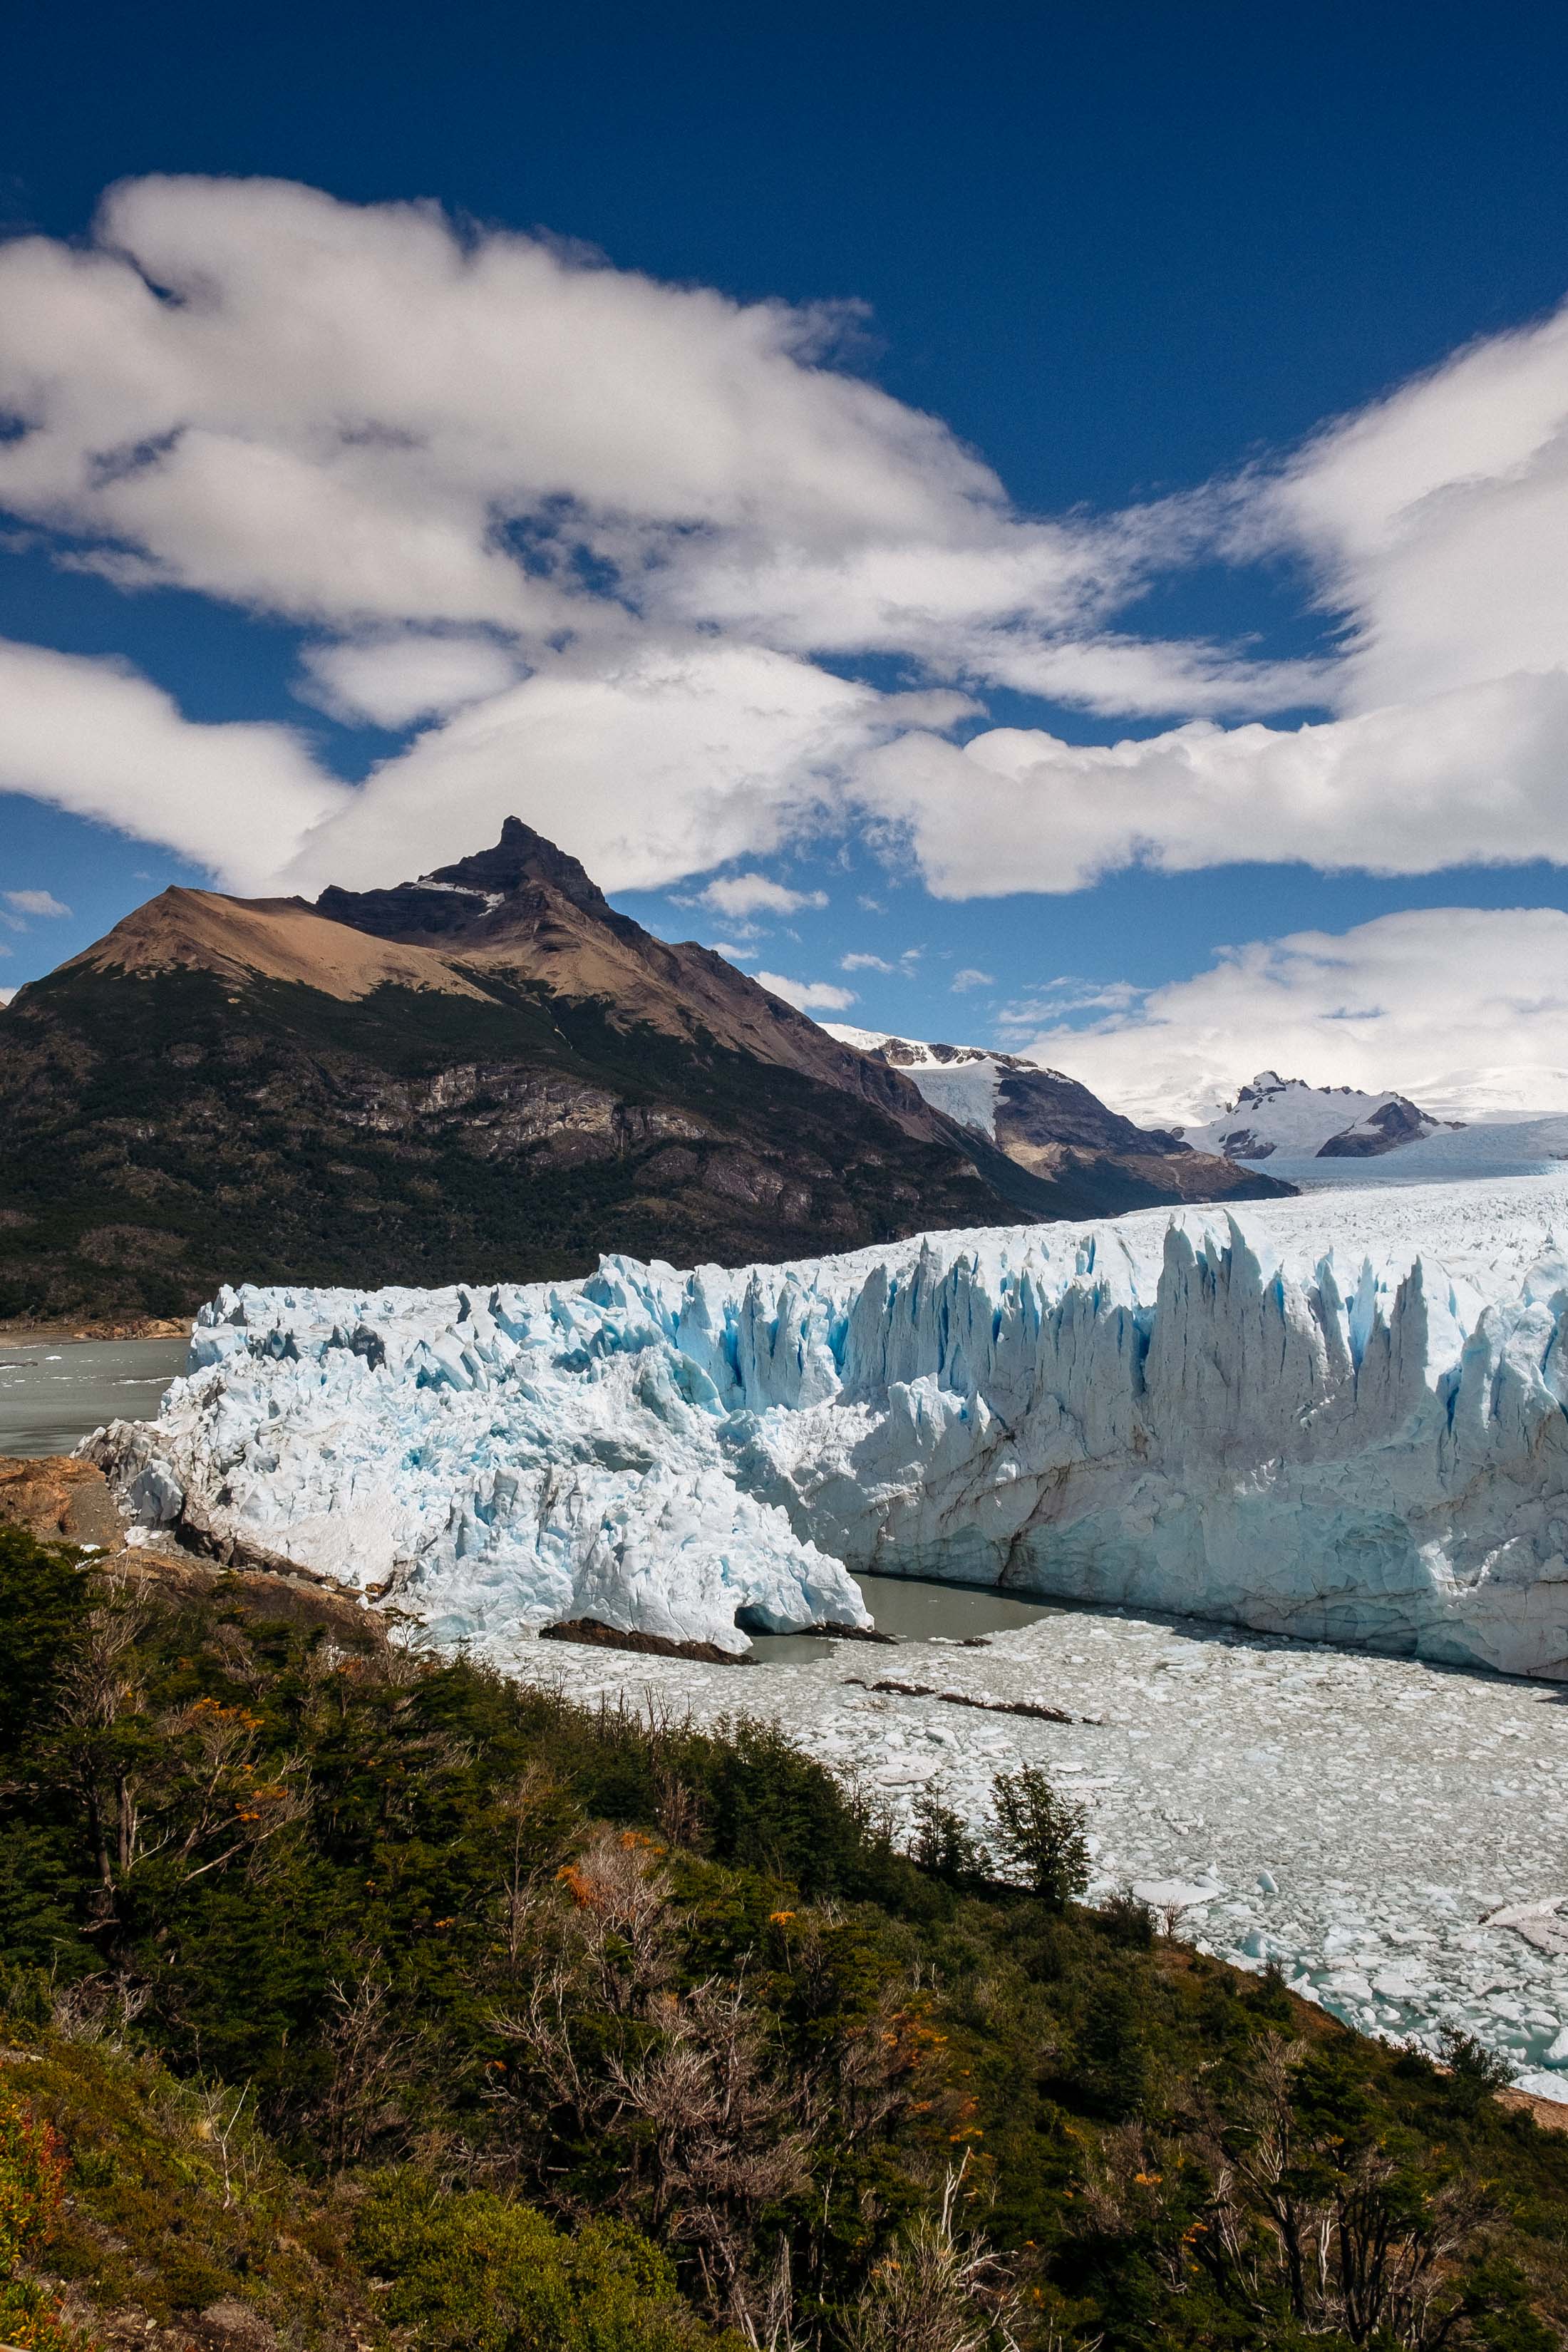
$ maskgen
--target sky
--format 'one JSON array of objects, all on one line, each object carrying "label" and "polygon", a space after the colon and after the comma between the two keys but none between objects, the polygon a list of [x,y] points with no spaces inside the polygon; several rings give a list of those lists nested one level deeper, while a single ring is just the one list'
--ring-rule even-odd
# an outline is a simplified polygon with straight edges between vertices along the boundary
[{"label": "sky", "polygon": [[1120,1108],[1167,1122],[1200,1116],[1258,1070],[1405,1092],[1452,1115],[1568,1104],[1568,20],[1547,7],[1159,5],[529,9],[97,7],[15,17],[0,106],[0,995],[54,965],[170,882],[268,896],[400,880],[489,843],[513,812],[578,855],[620,906],[665,936],[700,938],[822,1019],[1018,1051],[1079,1076]]}]

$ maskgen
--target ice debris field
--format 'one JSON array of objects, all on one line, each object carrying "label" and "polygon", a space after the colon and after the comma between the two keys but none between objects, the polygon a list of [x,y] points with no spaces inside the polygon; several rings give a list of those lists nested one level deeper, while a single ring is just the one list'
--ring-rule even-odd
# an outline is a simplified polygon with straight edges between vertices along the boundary
[{"label": "ice debris field", "polygon": [[[1568,1704],[1561,1688],[1310,1646],[1215,1627],[1074,1610],[992,1638],[986,1649],[911,1643],[893,1650],[842,1644],[827,1664],[735,1669],[550,1644],[530,1644],[516,1671],[593,1705],[601,1696],[714,1721],[739,1710],[776,1719],[816,1758],[860,1781],[907,1832],[918,1794],[928,1789],[973,1822],[984,1822],[993,1775],[1025,1761],[1042,1765],[1087,1807],[1100,1896],[1130,1885],[1167,1916],[1180,1937],[1254,1969],[1275,1958],[1294,1988],[1359,2029],[1436,2046],[1445,2026],[1468,2032],[1505,2059],[1521,2088],[1568,2101]],[[1089,1719],[1059,1726],[861,1687],[889,1676],[974,1697],[1028,1697]]]},{"label": "ice debris field", "polygon": [[[1455,2023],[1506,2053],[1518,2080],[1546,2095],[1568,2092],[1568,1509],[1565,1491],[1568,1175],[1333,1192],[1286,1202],[922,1239],[823,1261],[689,1275],[612,1259],[584,1283],[418,1291],[226,1291],[198,1319],[192,1366],[152,1424],[117,1424],[92,1443],[148,1540],[180,1522],[243,1538],[395,1601],[439,1643],[469,1639],[526,1676],[717,1715],[767,1712],[905,1815],[923,1787],[978,1821],[996,1769],[1040,1760],[1089,1805],[1100,1888],[1133,1885],[1194,1939],[1255,1967],[1277,1957],[1292,1980],[1359,2027],[1426,2038]],[[535,1643],[540,1622],[580,1615],[744,1651],[747,1630],[864,1622],[852,1569],[939,1576],[1080,1602],[980,1648],[837,1646],[828,1662],[749,1671]],[[940,1692],[1047,1703],[1082,1719],[1063,1726],[948,1704]],[[934,1696],[871,1692],[889,1670]]]},{"label": "ice debris field", "polygon": [[545,1620],[577,1618],[744,1651],[748,1631],[865,1619],[850,1570],[943,1577],[1052,1597],[1198,1615],[1264,1630],[1545,1676],[1568,1676],[1568,1175],[1493,1183],[1334,1192],[1289,1201],[933,1236],[815,1262],[689,1273],[615,1258],[581,1283],[434,1290],[227,1290],[197,1318],[191,1376],[174,1386],[155,1423],[116,1427],[97,1446],[134,1517],[150,1528],[194,1518],[395,1598],[444,1639],[471,1638],[503,1654]]}]

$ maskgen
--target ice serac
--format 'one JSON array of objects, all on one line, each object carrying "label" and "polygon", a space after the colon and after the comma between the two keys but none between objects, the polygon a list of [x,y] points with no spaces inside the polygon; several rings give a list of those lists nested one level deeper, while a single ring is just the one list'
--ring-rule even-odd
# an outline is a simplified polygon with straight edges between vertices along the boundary
[{"label": "ice serac", "polygon": [[1568,1230],[1568,1177],[1350,1192],[1245,1207],[942,1235],[834,1258],[724,1272],[608,1259],[582,1284],[429,1291],[226,1291],[198,1319],[193,1373],[172,1391],[156,1424],[120,1425],[95,1444],[132,1513],[150,1525],[187,1516],[393,1595],[444,1641],[468,1636],[498,1649],[547,1619],[590,1615],[617,1626],[743,1648],[747,1628],[865,1622],[850,1571],[939,1575],[1032,1593],[1198,1614],[1260,1629],[1568,1679],[1568,1267],[1554,1234]]}]

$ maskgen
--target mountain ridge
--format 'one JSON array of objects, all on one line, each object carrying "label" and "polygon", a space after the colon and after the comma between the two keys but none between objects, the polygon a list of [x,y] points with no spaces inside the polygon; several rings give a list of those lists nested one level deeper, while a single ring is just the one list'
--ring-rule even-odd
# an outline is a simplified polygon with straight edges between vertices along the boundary
[{"label": "mountain ridge", "polygon": [[1016,1164],[1037,1176],[1059,1179],[1070,1172],[1121,1190],[1118,1207],[1158,1205],[1162,1201],[1278,1198],[1292,1190],[1217,1154],[1194,1150],[1173,1130],[1143,1129],[1112,1110],[1079,1080],[1016,1055],[982,1047],[921,1041],[832,1024],[833,1035],[909,1076],[932,1107],[984,1134]]},{"label": "mountain ridge", "polygon": [[905,1070],[851,1047],[696,942],[665,943],[610,907],[580,864],[514,818],[490,848],[390,889],[256,901],[180,888],[161,893],[58,971],[20,989],[0,1022],[0,1317],[187,1314],[225,1282],[360,1285],[564,1278],[589,1271],[605,1252],[691,1264],[765,1262],[892,1240],[917,1231],[1101,1214],[1184,1198],[1178,1188],[1092,1151],[1043,1151],[1033,1168],[928,1100]]},{"label": "mountain ridge", "polygon": [[1316,1087],[1301,1079],[1285,1079],[1270,1068],[1258,1073],[1237,1091],[1236,1100],[1200,1126],[1188,1125],[1180,1131],[1189,1147],[1220,1152],[1233,1160],[1257,1162],[1274,1157],[1363,1159],[1380,1156],[1443,1131],[1459,1129],[1466,1122],[1437,1118],[1394,1089],[1376,1095],[1347,1086]]}]

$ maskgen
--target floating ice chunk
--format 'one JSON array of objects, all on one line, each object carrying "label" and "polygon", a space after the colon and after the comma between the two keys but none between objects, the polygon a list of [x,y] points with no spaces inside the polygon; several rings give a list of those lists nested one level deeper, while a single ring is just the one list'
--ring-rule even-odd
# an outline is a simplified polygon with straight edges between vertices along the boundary
[{"label": "floating ice chunk", "polygon": [[1212,1902],[1226,1891],[1216,1883],[1197,1884],[1174,1879],[1134,1881],[1131,1890],[1134,1898],[1152,1909],[1175,1913]]},{"label": "floating ice chunk", "polygon": [[1567,1898],[1560,1895],[1535,1902],[1504,1907],[1490,1914],[1484,1925],[1509,1927],[1544,1953],[1568,1955],[1568,1919],[1561,1916],[1559,1907]]},{"label": "floating ice chunk", "polygon": [[1534,2070],[1513,2076],[1510,2087],[1538,2098],[1568,2104],[1568,2077],[1542,2070]]}]

